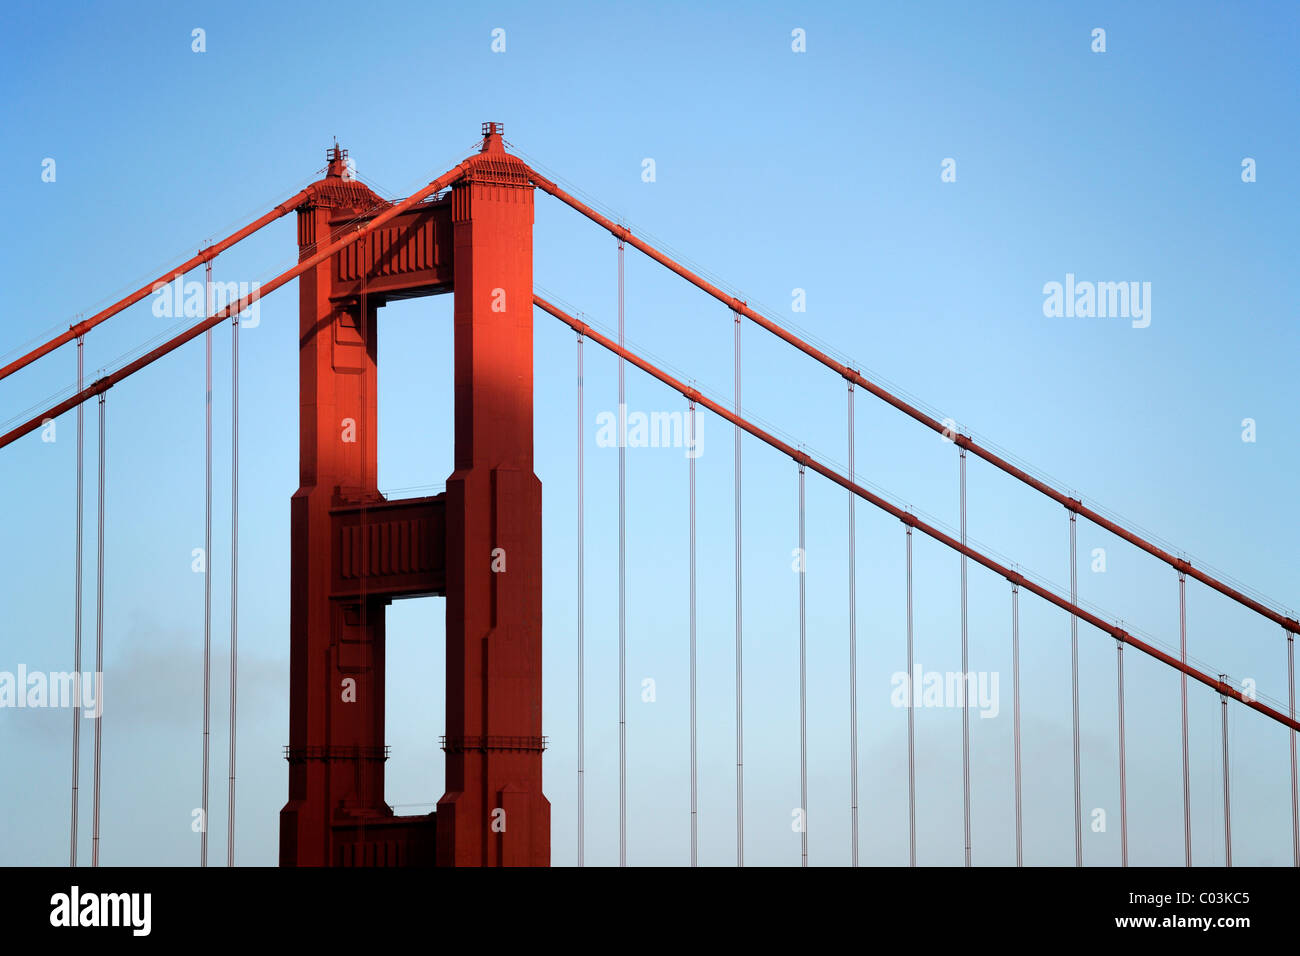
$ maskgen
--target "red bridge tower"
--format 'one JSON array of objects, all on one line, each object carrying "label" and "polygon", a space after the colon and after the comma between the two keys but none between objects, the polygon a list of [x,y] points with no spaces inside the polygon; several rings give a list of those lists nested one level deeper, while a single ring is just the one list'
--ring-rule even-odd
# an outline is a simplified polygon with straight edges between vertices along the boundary
[{"label": "red bridge tower", "polygon": [[[482,150],[461,165],[463,175],[448,192],[419,204],[300,276],[300,488],[292,498],[291,649],[289,800],[281,812],[280,863],[290,865],[549,865],[550,807],[542,792],[541,673],[541,486],[533,472],[532,257],[533,191],[527,166],[504,151],[500,124],[484,124]],[[455,467],[441,496],[385,500],[376,490],[377,315],[387,299],[454,293]],[[384,797],[384,703],[385,607],[395,598],[437,594],[446,597],[446,787],[434,814],[395,816]],[[327,174],[298,212],[300,259],[341,229],[378,214],[388,204],[349,174],[345,151],[333,148]]]}]

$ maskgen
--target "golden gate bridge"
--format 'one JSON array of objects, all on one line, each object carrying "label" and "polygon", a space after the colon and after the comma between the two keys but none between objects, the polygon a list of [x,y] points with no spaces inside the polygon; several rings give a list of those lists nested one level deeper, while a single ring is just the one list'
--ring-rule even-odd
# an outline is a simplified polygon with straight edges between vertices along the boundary
[{"label": "golden gate bridge", "polygon": [[[1032,597],[1064,612],[1071,623],[1074,863],[1083,863],[1079,711],[1079,630],[1115,641],[1122,862],[1128,864],[1124,650],[1144,654],[1180,675],[1184,863],[1192,865],[1188,695],[1208,688],[1222,704],[1224,863],[1232,865],[1228,708],[1245,707],[1286,728],[1289,741],[1292,862],[1300,867],[1300,802],[1297,777],[1294,641],[1300,623],[1284,610],[1192,562],[1036,475],[822,350],[579,199],[507,148],[500,123],[484,123],[479,150],[401,201],[386,201],[352,175],[345,149],[331,148],[325,175],[236,232],[0,368],[2,380],[75,342],[78,387],[0,434],[3,449],[71,411],[77,412],[77,575],[72,659],[78,676],[83,665],[85,405],[96,400],[98,432],[95,673],[103,673],[104,510],[108,395],[115,386],[202,335],[207,343],[207,555],[212,535],[212,332],[226,323],[232,328],[231,617],[227,863],[233,865],[237,774],[238,600],[238,317],[261,298],[296,280],[299,294],[300,486],[292,499],[288,799],[279,817],[282,866],[549,865],[552,809],[543,792],[541,629],[541,485],[533,471],[533,316],[542,313],[576,334],[578,432],[583,435],[583,348],[590,342],[618,358],[620,417],[628,365],[678,393],[686,401],[688,436],[706,413],[734,428],[735,516],[736,863],[744,865],[744,648],[741,436],[748,434],[794,463],[798,469],[799,547],[804,547],[807,472],[847,492],[848,628],[843,637],[849,719],[850,825],[843,837],[860,863],[859,776],[855,519],[859,500],[900,522],[905,534],[908,694],[914,695],[912,538],[930,538],[961,559],[961,693],[968,693],[968,568],[971,562],[1007,582],[1012,646],[1016,863],[1023,863],[1019,621],[1021,600]],[[377,326],[379,309],[389,300],[446,293],[454,297],[455,469],[443,494],[412,498],[388,498],[377,491]],[[447,599],[446,791],[432,814],[399,816],[384,798],[384,610],[392,599],[425,595]],[[729,402],[710,396],[627,346],[624,334],[624,253],[630,246],[725,307],[734,325],[734,394]],[[741,406],[742,328],[748,321],[845,381],[849,465],[843,471],[756,423]],[[956,446],[961,526],[955,536],[870,488],[855,472],[853,420],[859,390]],[[966,533],[966,465],[972,455],[1067,511],[1071,583],[1067,592],[971,544]],[[609,335],[539,294],[533,280],[533,202],[538,190],[578,212],[616,240],[619,268],[617,335]],[[1077,532],[1081,519],[1167,565],[1178,581],[1180,653],[1173,654],[1080,603],[1077,578]],[[1218,593],[1280,629],[1286,644],[1288,702],[1278,707],[1187,660],[1187,582]],[[203,266],[208,305],[201,321],[87,384],[82,357],[84,341],[99,325]],[[218,309],[211,294],[213,259],[290,212],[298,217],[298,264]],[[626,442],[619,438],[619,863],[626,864]],[[696,463],[689,455],[691,865],[698,863]],[[584,863],[584,471],[578,442],[577,652],[577,853]],[[808,807],[807,680],[807,598],[802,573],[799,580],[800,793],[803,812]],[[210,809],[211,579],[205,597],[203,820]],[[970,709],[962,704],[963,862],[972,866]],[[94,715],[92,865],[99,865],[102,713]],[[908,706],[908,861],[916,865],[915,723]],[[69,861],[78,865],[79,707],[74,707]],[[807,825],[801,831],[801,863],[809,865]],[[199,862],[208,864],[206,825]]]}]

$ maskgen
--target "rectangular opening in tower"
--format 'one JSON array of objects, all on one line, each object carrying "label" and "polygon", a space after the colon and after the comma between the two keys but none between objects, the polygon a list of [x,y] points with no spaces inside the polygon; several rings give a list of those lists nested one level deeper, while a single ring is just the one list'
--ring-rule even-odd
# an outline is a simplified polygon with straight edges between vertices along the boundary
[{"label": "rectangular opening in tower", "polygon": [[[453,467],[453,368],[452,295],[440,295],[390,301],[378,314],[378,488],[390,501],[440,495]],[[385,771],[386,800],[398,816],[421,816],[433,811],[444,790],[444,759],[438,743],[445,724],[445,598],[419,597],[393,601],[386,611],[385,737],[391,748]]]}]

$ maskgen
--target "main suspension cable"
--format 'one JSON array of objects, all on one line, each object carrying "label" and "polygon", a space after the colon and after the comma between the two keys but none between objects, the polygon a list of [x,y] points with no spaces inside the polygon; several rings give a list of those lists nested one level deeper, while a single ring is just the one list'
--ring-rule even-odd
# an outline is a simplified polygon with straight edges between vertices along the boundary
[{"label": "main suspension cable", "polygon": [[161,284],[167,284],[181,277],[200,264],[206,262],[296,208],[311,197],[313,191],[310,185],[239,230],[216,243],[206,247],[196,255],[178,266],[165,272],[156,279],[83,321],[75,323],[66,330],[28,353],[0,368],[0,381],[66,343],[82,337],[89,331],[113,316],[148,296]]},{"label": "main suspension cable", "polygon": [[[738,317],[742,315],[831,370],[862,387],[890,405],[939,434],[945,434],[950,431],[945,423],[863,376],[859,371],[848,367],[751,307],[736,296],[730,295],[637,236],[626,226],[615,222],[568,193],[532,168],[529,176],[536,187],[558,199],[598,225],[725,305]],[[1280,625],[1290,633],[1300,633],[1300,620],[1286,616],[1208,573],[1192,566],[1186,559],[1178,557],[1092,508],[1085,506],[1079,498],[1067,495],[965,435],[952,437],[956,443],[1018,480],[1120,538],[1175,568],[1183,570],[1201,582]]]},{"label": "main suspension cable", "polygon": [[41,413],[0,435],[0,449],[39,427],[46,418],[57,417],[93,396],[100,394],[194,338],[246,309],[253,303],[270,294],[347,246],[359,240],[395,217],[462,178],[467,164],[462,163],[405,199],[387,208],[364,223],[357,223],[351,231],[344,231],[326,245],[234,303],[228,305],[143,355],[101,378],[67,398],[54,404]]},{"label": "main suspension cable", "polygon": [[1217,680],[1119,626],[1108,622],[1098,615],[986,554],[971,547],[861,485],[850,481],[823,462],[796,448],[671,376],[640,356],[620,347],[614,341],[535,294],[534,304],[604,348],[623,357],[637,367],[727,421],[738,429],[747,432],[793,460],[797,461],[912,528],[918,529],[950,550],[962,554],[1001,577],[1020,586],[1094,628],[1140,650],[1145,654],[1287,727],[1300,731],[1300,722],[1251,696],[1247,696],[1224,680]]}]

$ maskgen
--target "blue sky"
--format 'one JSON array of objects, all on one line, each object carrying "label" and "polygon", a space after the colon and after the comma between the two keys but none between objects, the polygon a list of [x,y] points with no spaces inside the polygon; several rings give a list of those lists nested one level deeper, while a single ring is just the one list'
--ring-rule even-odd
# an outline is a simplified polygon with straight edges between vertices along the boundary
[{"label": "blue sky", "polygon": [[[224,4],[220,8],[144,3],[112,10],[89,5],[7,5],[0,31],[4,182],[10,222],[0,279],[11,292],[0,333],[4,353],[95,311],[314,180],[336,136],[362,177],[390,198],[408,194],[464,157],[485,120],[501,121],[514,147],[828,349],[1202,562],[1295,609],[1300,519],[1288,506],[1300,457],[1295,411],[1297,10],[1290,3],[1029,5],[687,4],[634,5]],[[190,563],[203,534],[203,346],[197,341],[109,393],[102,860],[107,864],[197,862],[190,812],[199,804],[203,582]],[[289,498],[296,486],[296,295],[286,289],[262,302],[260,325],[241,337],[239,863],[273,865],[286,788]],[[683,864],[689,857],[686,459],[681,449],[628,449],[628,859],[635,864]],[[753,439],[744,440],[746,863],[798,864],[790,811],[799,805],[795,466]],[[546,774],[556,865],[576,860],[575,375],[573,333],[540,312],[535,319],[537,472],[543,483]],[[71,669],[76,415],[66,415],[52,444],[34,435],[1,452],[0,671]],[[903,527],[857,507],[861,860],[907,863],[906,710],[890,706],[891,674],[904,669]],[[732,430],[706,416],[699,460],[700,860],[715,866],[735,862]],[[848,862],[847,495],[813,475],[808,479],[809,861]],[[616,408],[616,361],[588,344],[585,433],[587,468],[587,863],[617,860],[617,453],[597,445],[596,414]],[[451,472],[450,300],[396,302],[381,313],[380,487],[427,494]],[[1026,863],[1073,862],[1069,619],[1025,596],[1021,622]],[[428,810],[442,793],[442,603],[434,598],[389,608],[389,799],[402,813]],[[1183,859],[1178,678],[1161,665],[1126,651],[1130,862],[1154,865]],[[66,862],[71,719],[66,711],[0,711],[0,796],[0,862]],[[1012,863],[1009,592],[1007,583],[970,568],[970,668],[1000,674],[1000,715],[971,721],[974,862]],[[633,251],[627,255],[627,339],[712,395],[732,393],[731,318],[723,307]],[[743,380],[746,412],[841,466],[847,459],[844,381],[747,323]],[[1290,789],[1286,732],[1236,704],[1229,709],[1234,863],[1290,864]],[[957,526],[956,449],[861,392],[857,397],[857,469],[866,481],[948,526]],[[1061,587],[1068,586],[1068,522],[1061,508],[973,459],[968,476],[970,538]],[[1119,862],[1115,642],[1080,626],[1083,810],[1106,809],[1107,831],[1084,830],[1085,863]],[[1165,647],[1179,643],[1174,571],[1081,522],[1080,596]],[[538,195],[534,278],[543,292],[609,328],[616,322],[615,243],[572,211]],[[1284,633],[1195,583],[1188,585],[1189,652],[1208,670],[1256,680],[1261,697],[1287,699]],[[214,554],[213,861],[223,860],[229,557],[229,329],[215,335],[217,489]],[[961,712],[924,707],[917,714],[918,852],[921,864],[961,863]],[[936,543],[916,540],[916,660],[925,671],[959,669],[959,562]],[[1193,860],[1223,862],[1219,699],[1195,684],[1190,694]],[[1151,323],[1044,316],[1044,284],[1085,280],[1151,282]],[[216,261],[215,279],[264,282],[295,261],[294,226],[288,217]],[[0,384],[0,418],[15,416],[75,383],[75,352],[68,348]],[[85,348],[90,374],[172,327],[142,304],[92,333]],[[676,411],[684,401],[633,369],[627,376],[631,410]],[[87,533],[94,544],[95,408],[87,409]],[[89,860],[90,723],[83,741],[82,850]],[[93,547],[87,550],[85,668],[93,661]],[[1106,549],[1106,572],[1090,570],[1093,548]],[[192,29],[206,30],[206,53],[192,52]]]}]

